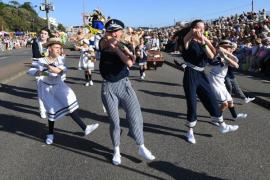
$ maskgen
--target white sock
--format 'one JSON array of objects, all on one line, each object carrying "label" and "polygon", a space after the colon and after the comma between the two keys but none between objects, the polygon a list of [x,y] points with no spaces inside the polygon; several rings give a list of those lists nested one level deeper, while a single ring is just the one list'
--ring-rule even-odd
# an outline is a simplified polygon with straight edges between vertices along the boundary
[{"label": "white sock", "polygon": [[114,149],[114,153],[116,154],[120,154],[120,147],[119,146],[115,146]]},{"label": "white sock", "polygon": [[193,128],[190,128],[188,131],[188,133],[193,134]]},{"label": "white sock", "polygon": [[144,144],[140,145],[139,146],[139,147],[145,149],[145,148]]}]

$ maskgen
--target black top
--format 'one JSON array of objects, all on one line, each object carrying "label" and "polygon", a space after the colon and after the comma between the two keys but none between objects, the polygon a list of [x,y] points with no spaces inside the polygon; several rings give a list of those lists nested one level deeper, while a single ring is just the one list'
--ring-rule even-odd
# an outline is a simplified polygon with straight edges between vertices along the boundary
[{"label": "black top", "polygon": [[193,40],[191,40],[189,44],[189,48],[188,49],[183,51],[183,58],[185,61],[190,63],[196,66],[201,67],[205,67],[207,63],[209,60],[201,44]]},{"label": "black top", "polygon": [[[104,79],[111,82],[115,82],[120,80],[124,78],[129,76],[129,71],[127,67],[127,66],[115,52],[111,52],[106,49],[101,49],[100,47],[100,54],[101,52],[100,61],[99,67],[101,75]],[[100,43],[102,41],[101,39]]]},{"label": "black top", "polygon": [[32,48],[32,52],[33,58],[41,58],[45,56],[41,54],[38,43],[38,39],[36,37],[33,41]]}]

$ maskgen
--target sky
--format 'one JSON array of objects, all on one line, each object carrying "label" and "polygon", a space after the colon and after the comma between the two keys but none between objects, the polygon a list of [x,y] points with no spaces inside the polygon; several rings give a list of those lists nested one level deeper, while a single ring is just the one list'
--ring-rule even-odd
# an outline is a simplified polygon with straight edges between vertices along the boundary
[{"label": "sky", "polygon": [[[208,20],[217,18],[221,16],[227,16],[235,14],[239,14],[243,12],[251,11],[252,7],[251,4],[252,0],[132,0],[134,1],[126,0],[47,0],[55,6],[55,11],[51,12],[49,16],[56,18],[58,22],[62,23],[64,26],[81,25],[83,24],[81,13],[86,12],[91,12],[96,8],[100,9],[106,16],[122,20],[126,26],[139,27],[143,26],[150,27],[160,27],[173,25],[176,21],[188,21],[198,19]],[[254,4],[254,11],[265,9],[270,12],[270,0],[253,0]],[[31,2],[33,6],[37,5],[39,6],[46,0],[16,0],[21,4],[25,2]],[[40,17],[45,17],[45,12],[41,11],[36,7],[35,9],[38,13]],[[10,1],[3,0],[3,2],[7,3]]]}]

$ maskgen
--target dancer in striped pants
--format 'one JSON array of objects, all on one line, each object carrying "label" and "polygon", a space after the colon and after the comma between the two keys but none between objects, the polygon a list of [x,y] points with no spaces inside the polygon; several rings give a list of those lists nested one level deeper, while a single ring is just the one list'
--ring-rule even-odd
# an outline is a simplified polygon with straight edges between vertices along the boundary
[{"label": "dancer in striped pants", "polygon": [[106,32],[105,36],[100,41],[99,48],[101,53],[100,62],[100,72],[104,80],[102,87],[102,101],[107,111],[110,121],[110,133],[112,141],[114,148],[114,153],[112,161],[113,165],[117,165],[121,164],[120,145],[120,123],[118,107],[120,106],[125,110],[127,119],[130,125],[130,131],[137,144],[140,147],[138,152],[145,160],[154,160],[155,158],[149,150],[144,146],[143,125],[143,120],[139,102],[135,93],[128,78],[129,72],[128,67],[132,66],[135,59],[134,55],[125,47],[123,45],[119,45],[121,37],[123,33],[124,25],[121,21],[115,19],[111,19],[105,24]]}]

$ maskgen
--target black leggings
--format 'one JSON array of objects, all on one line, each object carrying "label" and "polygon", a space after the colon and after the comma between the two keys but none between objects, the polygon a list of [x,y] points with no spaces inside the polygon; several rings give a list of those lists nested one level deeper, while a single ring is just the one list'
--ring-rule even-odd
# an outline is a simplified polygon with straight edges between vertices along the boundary
[{"label": "black leggings", "polygon": [[[77,111],[74,111],[74,112],[70,114],[71,118],[80,126],[83,131],[85,131],[86,127],[85,123],[83,122],[79,116]],[[48,120],[49,132],[49,134],[53,134],[54,126],[54,121],[52,121]]]},{"label": "black leggings", "polygon": [[145,71],[144,65],[143,67],[140,67],[140,76],[142,76]]}]

